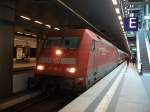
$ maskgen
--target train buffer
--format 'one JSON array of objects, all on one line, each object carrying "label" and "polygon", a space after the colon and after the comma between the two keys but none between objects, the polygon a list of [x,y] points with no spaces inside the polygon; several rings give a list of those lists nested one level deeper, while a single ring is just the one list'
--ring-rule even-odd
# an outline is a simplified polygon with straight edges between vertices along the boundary
[{"label": "train buffer", "polygon": [[81,95],[74,100],[59,111],[60,112],[150,112],[150,86],[148,86],[150,83],[150,74],[140,75],[138,73],[135,67],[133,64],[129,64],[128,68],[126,64],[127,63],[123,63],[105,77]]}]

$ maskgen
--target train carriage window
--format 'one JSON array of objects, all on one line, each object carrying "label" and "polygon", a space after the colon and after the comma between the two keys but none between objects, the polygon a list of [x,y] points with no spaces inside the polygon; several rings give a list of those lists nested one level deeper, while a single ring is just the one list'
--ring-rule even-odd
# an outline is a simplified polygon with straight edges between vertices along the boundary
[{"label": "train carriage window", "polygon": [[67,49],[77,49],[79,45],[80,41],[80,38],[78,37],[50,37],[47,39],[46,48],[57,47],[61,47]]}]

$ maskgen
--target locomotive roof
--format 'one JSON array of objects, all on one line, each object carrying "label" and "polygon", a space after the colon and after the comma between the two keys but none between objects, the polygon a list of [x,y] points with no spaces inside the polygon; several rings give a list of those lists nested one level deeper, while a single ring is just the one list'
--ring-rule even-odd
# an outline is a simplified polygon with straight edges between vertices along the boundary
[{"label": "locomotive roof", "polygon": [[108,41],[104,39],[100,36],[88,29],[65,29],[63,30],[52,30],[48,32],[48,36],[70,36],[68,35],[73,36],[79,36],[84,34],[82,33],[86,33],[85,32],[89,34],[90,36],[91,34],[91,38],[97,41],[102,41],[106,43],[111,46],[115,46],[109,42]]},{"label": "locomotive roof", "polygon": [[73,36],[77,35],[78,35],[78,36],[83,34],[85,30],[88,30],[86,29],[65,29],[63,30],[52,30],[48,32],[48,36],[64,36],[67,35],[65,36],[71,35],[75,35]]}]

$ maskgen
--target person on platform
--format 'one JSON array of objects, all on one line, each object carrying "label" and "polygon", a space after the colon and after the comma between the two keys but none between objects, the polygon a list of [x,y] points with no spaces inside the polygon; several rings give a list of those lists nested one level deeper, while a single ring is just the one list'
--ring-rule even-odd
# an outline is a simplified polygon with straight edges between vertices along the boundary
[{"label": "person on platform", "polygon": [[135,55],[132,59],[132,62],[134,66],[136,63],[136,58]]}]

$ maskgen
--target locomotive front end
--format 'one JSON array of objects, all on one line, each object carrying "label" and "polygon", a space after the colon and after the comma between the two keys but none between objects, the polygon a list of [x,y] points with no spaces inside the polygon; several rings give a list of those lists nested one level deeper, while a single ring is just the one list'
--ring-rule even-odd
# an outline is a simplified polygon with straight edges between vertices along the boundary
[{"label": "locomotive front end", "polygon": [[60,86],[67,87],[71,87],[71,88],[76,84],[80,86],[83,86],[84,80],[84,78],[81,79],[81,74],[79,66],[79,59],[78,61],[79,55],[80,41],[80,37],[76,37],[75,36],[71,37],[49,37],[46,42],[44,48],[41,52],[39,58],[38,58],[36,67],[35,72],[36,76],[41,77],[46,77],[47,79],[51,79],[47,82],[59,83]]}]

